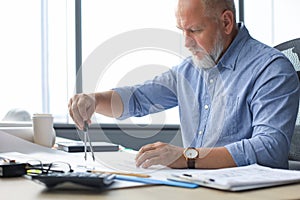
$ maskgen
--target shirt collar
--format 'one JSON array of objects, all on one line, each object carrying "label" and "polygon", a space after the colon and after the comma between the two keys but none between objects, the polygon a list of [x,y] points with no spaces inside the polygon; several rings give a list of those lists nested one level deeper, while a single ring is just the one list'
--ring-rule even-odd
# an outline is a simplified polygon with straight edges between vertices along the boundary
[{"label": "shirt collar", "polygon": [[239,55],[239,53],[243,47],[246,41],[251,37],[247,29],[242,23],[238,23],[239,30],[237,35],[232,42],[220,60],[218,64],[218,66],[234,70],[237,59]]}]

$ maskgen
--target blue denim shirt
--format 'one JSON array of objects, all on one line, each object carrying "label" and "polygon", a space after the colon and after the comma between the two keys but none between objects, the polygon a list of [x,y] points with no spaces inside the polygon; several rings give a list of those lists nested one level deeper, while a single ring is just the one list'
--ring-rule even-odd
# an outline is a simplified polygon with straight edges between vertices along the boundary
[{"label": "blue denim shirt", "polygon": [[123,87],[114,89],[121,96],[124,106],[124,110],[120,120],[133,116],[142,116],[178,106],[180,114],[180,123],[184,147],[216,147],[225,146],[232,156],[238,167],[255,163],[272,167],[287,168],[290,143],[293,132],[299,104],[299,83],[298,78],[292,65],[282,53],[255,40],[250,36],[246,27],[242,26],[238,34],[216,66],[208,70],[200,69],[194,66],[190,57],[168,71],[143,84],[130,87]]}]

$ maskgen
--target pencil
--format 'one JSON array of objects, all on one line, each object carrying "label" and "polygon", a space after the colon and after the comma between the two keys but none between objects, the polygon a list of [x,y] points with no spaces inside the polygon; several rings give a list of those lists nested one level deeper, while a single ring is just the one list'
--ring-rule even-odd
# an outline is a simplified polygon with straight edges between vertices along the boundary
[{"label": "pencil", "polygon": [[132,176],[144,178],[148,178],[151,176],[146,174],[130,173],[123,172],[107,171],[91,170],[87,170],[87,172],[96,173],[101,173],[112,174],[121,175],[128,176]]}]

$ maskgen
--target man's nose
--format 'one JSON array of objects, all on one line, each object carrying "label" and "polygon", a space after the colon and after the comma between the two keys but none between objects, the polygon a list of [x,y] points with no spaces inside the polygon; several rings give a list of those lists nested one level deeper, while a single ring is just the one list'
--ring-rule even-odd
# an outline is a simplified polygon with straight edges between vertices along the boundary
[{"label": "man's nose", "polygon": [[188,34],[184,33],[185,43],[185,47],[188,48],[195,46],[195,40]]}]

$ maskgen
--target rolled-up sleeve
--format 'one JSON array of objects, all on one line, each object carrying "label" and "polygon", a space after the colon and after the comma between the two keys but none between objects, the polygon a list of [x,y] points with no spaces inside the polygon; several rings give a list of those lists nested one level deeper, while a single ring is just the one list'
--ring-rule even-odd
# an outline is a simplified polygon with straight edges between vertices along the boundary
[{"label": "rolled-up sleeve", "polygon": [[177,99],[176,82],[172,70],[170,70],[154,78],[153,80],[147,81],[143,84],[139,85],[114,88],[113,90],[117,92],[120,96],[122,100],[123,104],[123,113],[118,119],[122,120],[131,117],[139,117],[154,113],[160,112],[167,109],[174,107],[178,105]]},{"label": "rolled-up sleeve", "polygon": [[256,163],[272,167],[283,168],[288,168],[288,156],[291,139],[294,131],[295,124],[299,103],[299,81],[294,69],[291,64],[284,57],[279,57],[272,61],[261,74],[257,74],[254,86],[253,91],[256,91],[250,95],[249,101],[249,105],[252,112],[252,122],[253,130],[252,137],[247,139],[232,143],[225,146],[232,156],[237,165],[240,166]]}]

